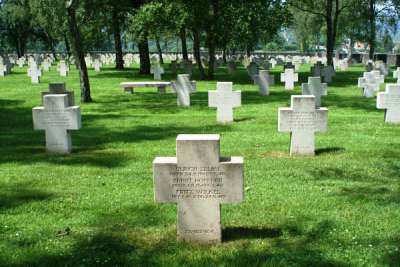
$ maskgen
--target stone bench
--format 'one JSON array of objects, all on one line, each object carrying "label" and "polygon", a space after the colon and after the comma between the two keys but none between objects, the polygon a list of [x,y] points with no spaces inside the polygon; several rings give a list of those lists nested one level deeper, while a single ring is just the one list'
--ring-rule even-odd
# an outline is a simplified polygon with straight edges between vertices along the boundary
[{"label": "stone bench", "polygon": [[[166,89],[167,85],[172,87],[172,92],[176,94],[175,83],[176,82],[165,82],[149,81],[147,82],[124,82],[120,84],[121,88],[123,88],[125,92],[130,92],[132,95],[134,92],[134,88],[145,87],[157,87],[160,94],[162,94],[166,93]],[[192,92],[196,92],[196,81],[191,81],[192,87]]]},{"label": "stone bench", "polygon": [[124,82],[119,85],[125,90],[123,91],[127,92],[134,93],[134,88],[145,87],[157,87],[160,94],[162,94],[166,92],[166,88],[167,86],[171,86],[173,84],[170,82],[157,82],[151,81],[149,82]]}]

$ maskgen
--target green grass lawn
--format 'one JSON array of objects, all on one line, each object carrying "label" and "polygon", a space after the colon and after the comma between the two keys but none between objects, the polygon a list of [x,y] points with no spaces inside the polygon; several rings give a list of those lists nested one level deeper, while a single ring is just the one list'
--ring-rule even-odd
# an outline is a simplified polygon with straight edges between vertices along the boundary
[{"label": "green grass lawn", "polygon": [[[45,154],[44,131],[33,131],[31,109],[41,104],[40,91],[46,91],[49,82],[64,81],[75,91],[77,104],[80,96],[78,74],[73,66],[69,78],[61,79],[53,66],[52,71],[44,74],[40,85],[32,85],[25,69],[15,67],[12,74],[0,79],[0,266],[317,266],[400,266],[400,126],[384,124],[384,111],[376,109],[376,99],[362,98],[356,79],[362,75],[363,68],[357,65],[346,72],[338,72],[321,104],[329,109],[329,132],[316,135],[317,156],[313,157],[289,157],[289,134],[277,132],[277,108],[289,106],[291,94],[301,94],[299,82],[293,92],[284,91],[282,84],[278,82],[268,97],[261,97],[243,68],[230,76],[225,68],[217,69],[217,81],[233,81],[235,89],[242,90],[242,107],[235,110],[235,124],[224,126],[216,124],[216,111],[207,107],[207,91],[216,89],[216,81],[198,81],[198,92],[192,95],[191,108],[178,108],[174,94],[160,95],[152,88],[140,89],[133,95],[124,93],[119,87],[120,81],[149,80],[152,76],[139,76],[137,68],[118,72],[109,67],[97,74],[90,69],[90,78],[94,103],[81,105],[83,128],[72,133],[73,153],[67,156]],[[221,154],[228,156],[243,156],[245,160],[245,201],[239,205],[222,205],[223,244],[214,246],[193,245],[176,242],[176,204],[156,204],[153,199],[152,162],[156,156],[175,156],[175,137],[181,134],[221,133]],[[303,66],[300,75],[301,82],[306,81],[310,66]],[[282,67],[274,70],[277,82]],[[168,80],[175,79],[169,74],[162,77]],[[395,82],[388,77],[387,82]]]}]

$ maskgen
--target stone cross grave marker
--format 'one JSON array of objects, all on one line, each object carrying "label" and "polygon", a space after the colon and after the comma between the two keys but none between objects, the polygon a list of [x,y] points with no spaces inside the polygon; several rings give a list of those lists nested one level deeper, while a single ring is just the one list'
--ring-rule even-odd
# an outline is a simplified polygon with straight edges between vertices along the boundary
[{"label": "stone cross grave marker", "polygon": [[269,90],[270,86],[274,85],[275,80],[273,75],[270,75],[268,70],[261,70],[260,69],[259,74],[256,79],[259,87],[259,91],[260,95],[265,96],[269,95]]},{"label": "stone cross grave marker", "polygon": [[40,68],[38,68],[36,64],[34,64],[29,68],[28,73],[28,74],[31,78],[31,83],[34,84],[39,84],[40,82],[41,72]]},{"label": "stone cross grave marker", "polygon": [[308,96],[291,96],[291,108],[280,108],[278,118],[278,132],[290,132],[291,134],[290,155],[315,155],[315,132],[324,132],[327,130],[328,118],[328,108],[323,108],[315,109],[315,97],[307,95]]},{"label": "stone cross grave marker", "polygon": [[324,66],[321,61],[317,61],[317,63],[312,67],[311,68],[312,77],[322,77],[322,71],[324,67]]},{"label": "stone cross grave marker", "polygon": [[315,103],[317,109],[321,106],[321,96],[327,96],[327,84],[325,83],[321,83],[321,78],[319,77],[308,77],[308,83],[303,83],[302,86],[302,94],[305,95],[311,95],[315,96]]},{"label": "stone cross grave marker", "polygon": [[53,153],[70,153],[72,145],[71,141],[70,130],[77,130],[81,128],[81,121],[80,108],[77,106],[68,106],[68,94],[60,94],[56,95],[44,95],[44,107],[36,107],[32,109],[34,130],[45,130],[46,142],[46,151]]},{"label": "stone cross grave marker", "polygon": [[61,60],[59,66],[59,73],[61,77],[67,77],[68,73],[68,67],[65,61],[63,60]]},{"label": "stone cross grave marker", "polygon": [[68,106],[74,106],[74,92],[72,91],[67,91],[66,88],[66,84],[64,83],[50,83],[48,89],[50,90],[47,92],[42,92],[42,106],[44,102],[44,96],[48,95],[52,95],[65,94],[68,96]]},{"label": "stone cross grave marker", "polygon": [[249,75],[254,82],[256,82],[255,77],[255,76],[259,74],[258,73],[259,69],[257,64],[255,62],[251,62],[247,67],[247,70]]},{"label": "stone cross grave marker", "polygon": [[380,109],[384,109],[386,110],[385,115],[385,122],[390,123],[400,123],[400,85],[398,84],[388,84],[387,83],[385,92],[382,92],[378,93],[377,100],[377,108]]},{"label": "stone cross grave marker", "polygon": [[217,122],[222,123],[229,123],[233,122],[233,109],[241,106],[241,91],[232,91],[233,87],[233,82],[217,82],[217,91],[208,91],[208,103],[209,107],[217,107]]},{"label": "stone cross grave marker", "polygon": [[368,62],[366,66],[367,73],[368,72],[375,70],[374,69],[374,62],[372,60],[368,60]]},{"label": "stone cross grave marker", "polygon": [[400,67],[397,67],[396,71],[393,72],[393,78],[397,79],[397,83],[400,84]]},{"label": "stone cross grave marker", "polygon": [[101,70],[102,65],[101,61],[97,58],[96,58],[93,65],[94,65],[95,72],[100,72]]},{"label": "stone cross grave marker", "polygon": [[196,87],[194,83],[190,80],[190,75],[188,74],[179,74],[177,77],[177,81],[173,83],[172,84],[173,90],[176,92],[177,96],[177,104],[178,106],[189,107],[190,105],[190,94],[196,91]]},{"label": "stone cross grave marker", "polygon": [[176,142],[176,157],[157,157],[153,163],[155,201],[163,203],[177,203],[178,207],[177,226],[177,239],[181,241],[210,244],[215,243],[220,243],[222,238],[220,216],[220,204],[242,202],[244,198],[243,157],[220,158],[220,135],[178,135]]},{"label": "stone cross grave marker", "polygon": [[298,81],[298,73],[295,73],[295,70],[291,68],[287,68],[284,73],[281,73],[281,82],[284,82],[285,84],[285,89],[288,90],[293,90],[294,88],[294,83]]},{"label": "stone cross grave marker", "polygon": [[276,67],[277,63],[277,60],[274,58],[273,58],[270,60],[271,66],[272,69]]},{"label": "stone cross grave marker", "polygon": [[328,83],[332,82],[332,77],[336,76],[335,75],[335,72],[333,67],[331,66],[327,66],[322,69],[321,75],[323,78],[324,82]]},{"label": "stone cross grave marker", "polygon": [[362,89],[363,95],[365,97],[369,98],[374,97],[375,92],[379,91],[380,85],[381,84],[379,80],[377,79],[375,74],[372,72],[364,72],[363,77],[359,78],[358,81],[358,87]]},{"label": "stone cross grave marker", "polygon": [[162,74],[164,74],[164,69],[160,66],[161,65],[157,63],[151,66],[151,74],[153,74],[154,80],[161,80],[162,78]]}]

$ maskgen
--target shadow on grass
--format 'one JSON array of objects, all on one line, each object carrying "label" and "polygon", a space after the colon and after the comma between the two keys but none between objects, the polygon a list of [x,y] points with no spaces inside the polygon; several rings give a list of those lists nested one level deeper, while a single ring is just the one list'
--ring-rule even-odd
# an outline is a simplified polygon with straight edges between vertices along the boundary
[{"label": "shadow on grass", "polygon": [[[333,226],[332,222],[326,221],[321,221],[308,230],[302,230],[292,231],[297,234],[282,237],[282,232],[288,232],[285,225],[281,225],[282,230],[263,230],[244,227],[236,228],[229,228],[224,232],[231,236],[230,242],[224,242],[219,245],[211,246],[191,245],[187,243],[176,242],[176,231],[169,228],[159,231],[145,231],[133,228],[114,231],[100,229],[90,236],[75,234],[65,237],[66,241],[74,243],[71,250],[65,252],[61,255],[42,253],[31,254],[29,258],[7,265],[11,267],[24,266],[157,266],[299,266],[303,267],[314,266],[333,267],[350,265],[344,262],[328,258],[318,247],[330,242],[328,235]],[[250,242],[260,242],[252,238],[259,238],[268,243],[268,249],[252,246]],[[61,238],[58,242],[63,242]]]},{"label": "shadow on grass", "polygon": [[276,238],[282,236],[282,230],[280,229],[267,228],[245,227],[228,227],[222,230],[223,241],[230,241],[244,239],[257,239],[272,238]]},{"label": "shadow on grass", "polygon": [[10,186],[10,185],[3,183],[0,186],[1,190],[0,193],[0,211],[5,211],[3,210],[15,208],[29,203],[42,201],[46,201],[53,198],[53,194],[48,193],[40,190],[33,189],[32,184],[22,183],[14,184]]},{"label": "shadow on grass", "polygon": [[331,154],[335,154],[342,153],[346,150],[345,149],[341,147],[328,147],[330,148],[326,148],[316,149],[315,152],[316,155]]}]

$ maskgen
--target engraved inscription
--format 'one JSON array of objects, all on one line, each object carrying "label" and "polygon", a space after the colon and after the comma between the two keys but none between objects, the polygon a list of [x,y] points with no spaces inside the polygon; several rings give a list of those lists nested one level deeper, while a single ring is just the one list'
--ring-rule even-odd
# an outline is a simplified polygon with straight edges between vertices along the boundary
[{"label": "engraved inscription", "polygon": [[309,129],[313,129],[315,128],[316,114],[315,112],[295,112],[291,114],[289,122],[292,129],[304,128]]},{"label": "engraved inscription", "polygon": [[222,193],[223,183],[223,178],[225,174],[219,167],[211,166],[206,167],[177,167],[169,174],[173,177],[171,185],[172,189],[172,198],[179,199],[222,199],[226,196]]},{"label": "engraved inscription", "polygon": [[388,105],[392,106],[396,106],[400,105],[400,95],[390,95],[388,99]]},{"label": "engraved inscription", "polygon": [[63,110],[59,110],[51,109],[53,110],[49,110],[45,111],[46,113],[44,117],[44,124],[48,126],[68,126],[69,121],[68,114]]}]

